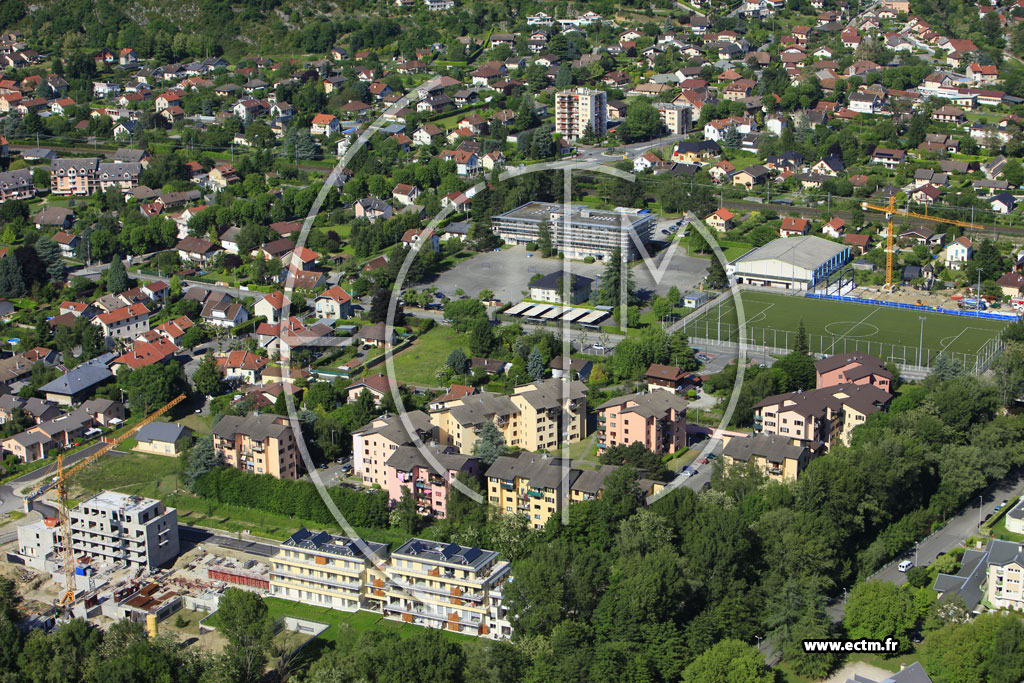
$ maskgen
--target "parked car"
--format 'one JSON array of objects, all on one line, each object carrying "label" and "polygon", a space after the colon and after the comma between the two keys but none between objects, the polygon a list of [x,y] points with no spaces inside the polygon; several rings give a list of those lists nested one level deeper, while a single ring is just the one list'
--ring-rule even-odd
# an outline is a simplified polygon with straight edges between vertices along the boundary
[{"label": "parked car", "polygon": [[905,573],[914,567],[914,563],[909,560],[905,560],[900,562],[898,566],[898,571]]}]

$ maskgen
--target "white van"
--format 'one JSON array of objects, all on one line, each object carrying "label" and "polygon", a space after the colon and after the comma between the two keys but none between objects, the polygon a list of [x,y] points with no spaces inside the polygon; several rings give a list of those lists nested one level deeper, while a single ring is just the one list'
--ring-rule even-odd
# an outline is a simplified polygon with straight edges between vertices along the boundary
[{"label": "white van", "polygon": [[898,564],[898,571],[905,573],[910,569],[914,567],[914,563],[909,560],[905,560]]}]

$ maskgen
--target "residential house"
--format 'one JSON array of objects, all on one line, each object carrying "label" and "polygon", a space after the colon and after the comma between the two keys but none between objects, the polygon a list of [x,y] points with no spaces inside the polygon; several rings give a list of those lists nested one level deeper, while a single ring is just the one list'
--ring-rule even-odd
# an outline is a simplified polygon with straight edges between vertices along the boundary
[{"label": "residential house", "polygon": [[693,384],[693,379],[690,373],[683,370],[679,367],[652,363],[645,374],[648,391],[665,390],[672,392],[682,391]]},{"label": "residential house", "polygon": [[393,208],[387,203],[375,197],[370,197],[356,201],[355,206],[355,214],[357,218],[365,218],[371,222],[375,222],[379,219],[387,220],[391,218],[393,214]]},{"label": "residential house", "polygon": [[141,452],[170,456],[180,456],[192,443],[192,430],[184,426],[161,421],[156,421],[143,426],[136,434],[136,443],[134,450]]},{"label": "residential house", "polygon": [[314,300],[314,309],[318,318],[331,320],[348,319],[352,317],[352,296],[339,286],[334,285],[317,296]]},{"label": "residential house", "polygon": [[149,325],[150,311],[144,304],[139,303],[123,307],[97,316],[90,321],[101,327],[105,338],[110,342],[115,340],[132,339],[145,332],[149,331]]},{"label": "residential house", "polygon": [[816,379],[816,388],[820,389],[845,384],[870,385],[875,386],[890,393],[893,376],[880,358],[859,352],[850,352],[831,356],[815,361]]},{"label": "residential house", "polygon": [[763,184],[767,182],[771,175],[770,170],[759,164],[754,164],[736,172],[732,177],[733,184],[742,186],[749,190],[755,186]]},{"label": "residential house", "polygon": [[225,380],[236,380],[242,383],[250,385],[260,384],[263,380],[262,373],[269,360],[247,350],[232,350],[225,355],[216,359],[218,367],[223,371]]},{"label": "residential house", "polygon": [[341,124],[337,117],[331,114],[316,114],[312,119],[310,131],[312,135],[325,135],[329,136],[339,133],[341,129]]},{"label": "residential house", "polygon": [[709,215],[704,219],[706,224],[713,228],[718,232],[723,233],[734,228],[733,220],[735,216],[732,212],[725,208],[721,208]]}]

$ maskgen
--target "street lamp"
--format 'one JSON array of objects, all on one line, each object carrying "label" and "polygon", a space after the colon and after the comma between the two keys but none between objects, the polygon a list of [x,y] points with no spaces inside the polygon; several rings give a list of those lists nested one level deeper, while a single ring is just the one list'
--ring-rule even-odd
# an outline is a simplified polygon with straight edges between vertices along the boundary
[{"label": "street lamp", "polygon": [[978,525],[979,529],[982,523],[982,513],[983,495],[979,495],[979,517]]},{"label": "street lamp", "polygon": [[760,643],[763,638],[763,636],[758,636],[756,635],[754,636],[757,641],[757,650],[760,651]]}]

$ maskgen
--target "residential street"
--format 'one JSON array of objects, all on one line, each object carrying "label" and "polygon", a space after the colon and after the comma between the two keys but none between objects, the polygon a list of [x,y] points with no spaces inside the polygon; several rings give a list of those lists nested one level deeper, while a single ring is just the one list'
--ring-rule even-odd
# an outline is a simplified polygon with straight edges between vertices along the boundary
[{"label": "residential street", "polygon": [[[898,565],[901,561],[909,559],[919,566],[928,566],[940,555],[962,545],[968,537],[978,535],[979,520],[983,520],[993,513],[996,506],[1020,493],[1024,484],[1024,472],[1014,472],[1007,478],[989,486],[980,497],[976,497],[961,513],[952,519],[940,530],[920,543],[917,547],[895,558],[871,578],[889,582],[899,585],[906,583],[906,575],[898,570]],[[841,599],[830,606],[827,611],[835,621],[841,621],[845,608],[845,599]]]}]

